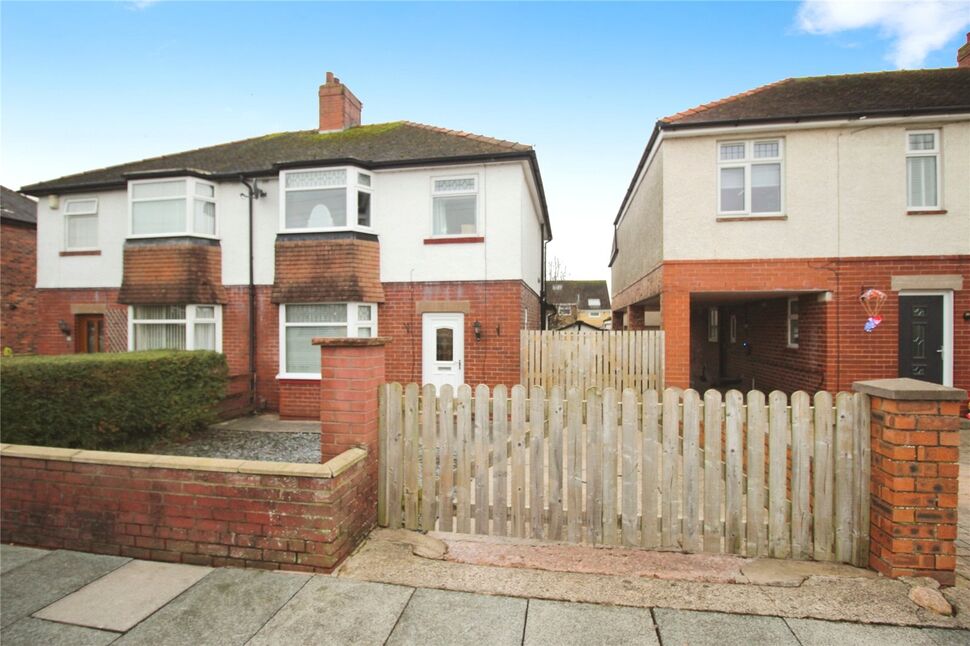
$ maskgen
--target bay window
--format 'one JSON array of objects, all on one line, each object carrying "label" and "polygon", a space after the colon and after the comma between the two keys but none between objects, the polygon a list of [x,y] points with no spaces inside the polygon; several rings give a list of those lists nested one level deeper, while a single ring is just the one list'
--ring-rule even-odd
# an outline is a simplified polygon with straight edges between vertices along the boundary
[{"label": "bay window", "polygon": [[462,236],[477,235],[478,188],[476,176],[441,178],[432,179],[433,236]]},{"label": "bay window", "polygon": [[96,249],[98,244],[98,201],[95,197],[88,199],[76,199],[66,201],[64,209],[65,217],[65,249],[71,251]]},{"label": "bay window", "polygon": [[718,215],[777,215],[783,212],[783,142],[779,139],[726,142],[718,144]]},{"label": "bay window", "polygon": [[280,309],[280,371],[282,376],[320,377],[320,350],[310,342],[315,337],[371,337],[377,334],[377,305],[367,303],[330,303],[326,304],[294,304],[282,305]]},{"label": "bay window", "polygon": [[130,231],[133,237],[176,236],[187,235],[216,236],[216,205],[214,184],[193,178],[158,180],[140,180],[130,182],[129,191],[131,220]]},{"label": "bay window", "polygon": [[907,131],[906,165],[907,171],[907,205],[910,210],[934,209],[940,209],[940,179],[939,175],[940,161],[940,130],[929,130],[927,131]]},{"label": "bay window", "polygon": [[330,168],[326,169],[282,171],[281,212],[281,231],[313,231],[371,226],[371,188],[372,176],[353,168]]},{"label": "bay window", "polygon": [[129,307],[129,350],[204,350],[221,351],[221,305],[135,305]]}]

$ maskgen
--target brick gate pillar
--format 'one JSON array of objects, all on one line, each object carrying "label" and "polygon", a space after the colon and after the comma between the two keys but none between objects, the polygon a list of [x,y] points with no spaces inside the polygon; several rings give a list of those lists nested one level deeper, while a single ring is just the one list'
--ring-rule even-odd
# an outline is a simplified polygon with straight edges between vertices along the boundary
[{"label": "brick gate pillar", "polygon": [[390,340],[386,338],[314,338],[313,343],[321,348],[320,412],[321,428],[321,461],[325,462],[350,448],[365,447],[372,459],[376,458],[378,447],[378,400],[379,386],[385,382],[385,346]]},{"label": "brick gate pillar", "polygon": [[967,396],[966,391],[906,378],[854,382],[854,390],[870,395],[871,421],[870,546],[869,566],[887,576],[929,576],[948,586],[955,583],[959,456],[959,407]]}]

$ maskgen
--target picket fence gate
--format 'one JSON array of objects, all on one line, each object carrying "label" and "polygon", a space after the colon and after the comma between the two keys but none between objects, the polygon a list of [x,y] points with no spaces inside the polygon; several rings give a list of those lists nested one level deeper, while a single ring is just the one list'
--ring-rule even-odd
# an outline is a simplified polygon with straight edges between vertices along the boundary
[{"label": "picket fence gate", "polygon": [[847,562],[862,566],[868,563],[870,450],[868,397],[858,393],[794,393],[789,400],[783,392],[729,393],[684,391],[586,390],[552,388],[547,397],[544,388],[534,385],[528,398],[524,386],[496,386],[490,394],[487,386],[453,388],[391,383],[380,388],[379,523],[383,526],[685,551]]},{"label": "picket fence gate", "polygon": [[620,390],[630,388],[639,393],[649,389],[660,390],[664,385],[664,331],[617,331],[585,332],[563,331],[534,331],[524,330],[520,334],[521,383],[527,387],[541,386],[549,393],[554,385],[561,387],[564,393],[573,386],[583,393],[589,388],[604,390],[611,387]]}]

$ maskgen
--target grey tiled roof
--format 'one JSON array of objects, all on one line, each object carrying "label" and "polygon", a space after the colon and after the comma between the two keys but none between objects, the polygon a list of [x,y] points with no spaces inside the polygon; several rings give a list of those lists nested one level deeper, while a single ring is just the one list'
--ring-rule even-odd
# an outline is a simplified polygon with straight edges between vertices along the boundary
[{"label": "grey tiled roof", "polygon": [[37,207],[36,202],[19,193],[0,185],[0,216],[5,220],[9,220],[31,224],[36,224],[37,220]]},{"label": "grey tiled roof", "polygon": [[[561,281],[546,281],[546,301],[552,305],[568,304],[577,305],[579,309],[594,309],[610,310],[610,296],[606,280],[563,280]],[[600,299],[599,307],[589,305],[589,299]]]}]

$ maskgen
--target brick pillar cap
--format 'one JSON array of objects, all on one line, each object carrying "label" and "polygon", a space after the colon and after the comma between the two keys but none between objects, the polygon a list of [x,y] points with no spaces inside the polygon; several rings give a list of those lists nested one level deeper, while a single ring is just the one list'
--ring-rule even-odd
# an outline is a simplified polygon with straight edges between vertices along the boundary
[{"label": "brick pillar cap", "polygon": [[382,346],[392,342],[390,337],[348,338],[314,337],[311,341],[313,345],[317,345],[327,347],[365,347]]},{"label": "brick pillar cap", "polygon": [[944,386],[934,383],[907,378],[895,378],[853,382],[853,391],[892,400],[927,401],[964,401],[967,397],[967,391],[962,389]]}]

